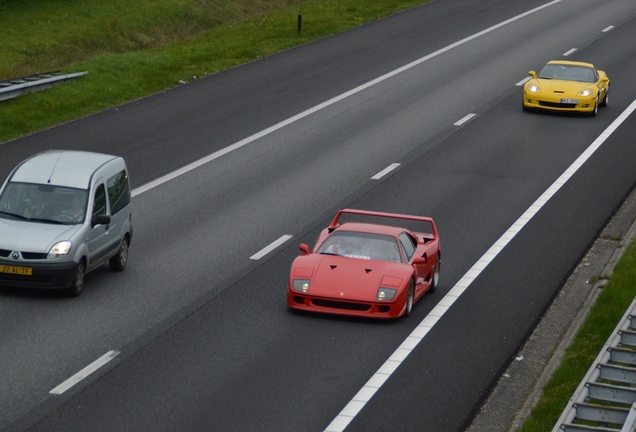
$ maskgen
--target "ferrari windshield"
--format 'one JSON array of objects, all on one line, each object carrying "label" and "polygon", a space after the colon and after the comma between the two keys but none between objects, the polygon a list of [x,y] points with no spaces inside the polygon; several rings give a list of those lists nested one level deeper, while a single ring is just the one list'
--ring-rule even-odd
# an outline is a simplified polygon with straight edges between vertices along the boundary
[{"label": "ferrari windshield", "polygon": [[395,262],[402,262],[402,258],[398,246],[397,239],[391,236],[369,233],[346,231],[335,231],[332,235],[328,237],[318,249],[316,253],[329,254],[361,259],[386,261]]},{"label": "ferrari windshield", "polygon": [[593,68],[583,66],[556,64],[548,64],[538,73],[538,78],[547,79],[552,79],[574,81],[594,83],[598,80],[596,72]]},{"label": "ferrari windshield", "polygon": [[84,221],[88,194],[86,190],[58,186],[11,182],[7,184],[0,198],[0,217],[8,219],[15,219],[41,223],[64,224],[78,224]]}]

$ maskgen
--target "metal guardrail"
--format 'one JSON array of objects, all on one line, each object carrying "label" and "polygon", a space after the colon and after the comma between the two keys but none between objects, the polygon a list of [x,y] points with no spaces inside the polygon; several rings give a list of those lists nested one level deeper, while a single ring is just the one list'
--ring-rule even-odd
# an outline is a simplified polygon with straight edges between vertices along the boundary
[{"label": "metal guardrail", "polygon": [[567,405],[552,432],[634,432],[636,428],[636,298],[632,303],[606,343]]},{"label": "metal guardrail", "polygon": [[88,71],[69,74],[63,74],[58,71],[45,73],[10,79],[11,80],[0,81],[0,101],[12,99],[19,96],[24,93],[33,92],[43,90],[62,82],[80,77],[87,74]]}]

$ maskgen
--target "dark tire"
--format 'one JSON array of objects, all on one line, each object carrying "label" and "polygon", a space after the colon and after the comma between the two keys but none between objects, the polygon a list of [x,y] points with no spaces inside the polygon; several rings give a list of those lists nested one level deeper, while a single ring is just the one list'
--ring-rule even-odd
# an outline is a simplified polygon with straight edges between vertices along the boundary
[{"label": "dark tire", "polygon": [[602,102],[600,103],[600,107],[606,107],[609,101],[609,94],[610,88],[608,87]]},{"label": "dark tire", "polygon": [[76,267],[74,276],[73,281],[69,288],[67,288],[67,294],[72,297],[79,297],[83,289],[86,271],[85,262],[82,258]]},{"label": "dark tire", "polygon": [[407,297],[406,305],[405,309],[404,316],[405,317],[409,316],[412,310],[414,299],[414,285],[413,280],[411,280],[409,286]]},{"label": "dark tire", "polygon": [[438,285],[439,280],[440,264],[441,257],[439,253],[438,253],[436,261],[433,272],[433,276],[431,286],[429,290],[429,292],[434,292],[436,289]]},{"label": "dark tire", "polygon": [[128,236],[125,236],[120,245],[118,253],[109,260],[109,264],[112,271],[123,271],[125,268],[128,260],[128,256],[129,242]]},{"label": "dark tire", "polygon": [[593,110],[591,111],[589,115],[592,117],[596,116],[597,114],[599,105],[598,96],[596,98]]}]

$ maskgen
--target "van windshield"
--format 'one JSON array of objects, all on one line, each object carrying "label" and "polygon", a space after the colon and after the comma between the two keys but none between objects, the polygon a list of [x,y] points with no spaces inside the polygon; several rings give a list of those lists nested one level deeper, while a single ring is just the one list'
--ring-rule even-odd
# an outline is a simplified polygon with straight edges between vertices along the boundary
[{"label": "van windshield", "polygon": [[64,224],[79,224],[84,222],[88,195],[87,190],[49,185],[9,182],[0,197],[0,217],[8,219],[17,219],[41,223]]}]

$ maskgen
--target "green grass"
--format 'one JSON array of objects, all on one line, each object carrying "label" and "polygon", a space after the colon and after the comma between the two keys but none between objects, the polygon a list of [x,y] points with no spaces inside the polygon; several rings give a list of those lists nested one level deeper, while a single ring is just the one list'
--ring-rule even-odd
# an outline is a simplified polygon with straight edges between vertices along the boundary
[{"label": "green grass", "polygon": [[562,362],[547,384],[541,399],[521,428],[521,432],[547,432],[552,430],[569,400],[622,317],[636,296],[636,243],[632,242],[623,255],[585,322],[579,330],[575,339],[566,352]]},{"label": "green grass", "polygon": [[[0,103],[0,142],[24,135],[173,87],[185,82],[214,73],[369,22],[423,3],[428,0],[174,0],[93,0],[89,2],[73,0],[0,0],[0,41],[2,48],[0,59],[0,80],[61,69],[64,73],[88,71],[88,75],[41,92],[34,93]],[[302,15],[302,32],[297,32],[297,16]]]}]

